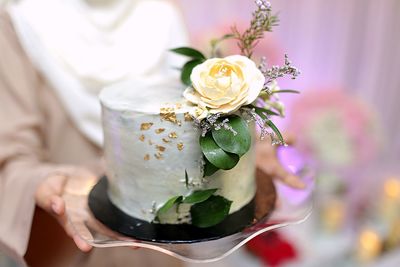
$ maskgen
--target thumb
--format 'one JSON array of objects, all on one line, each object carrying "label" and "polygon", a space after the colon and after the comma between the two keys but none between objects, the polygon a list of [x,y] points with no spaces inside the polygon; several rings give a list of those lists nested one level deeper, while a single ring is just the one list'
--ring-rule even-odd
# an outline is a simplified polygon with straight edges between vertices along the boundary
[{"label": "thumb", "polygon": [[57,213],[57,211],[52,209],[52,204],[58,206],[59,206],[58,199],[62,195],[66,183],[68,178],[64,175],[57,174],[57,175],[50,176],[43,180],[38,187],[35,195],[35,199],[38,206],[48,211]]}]

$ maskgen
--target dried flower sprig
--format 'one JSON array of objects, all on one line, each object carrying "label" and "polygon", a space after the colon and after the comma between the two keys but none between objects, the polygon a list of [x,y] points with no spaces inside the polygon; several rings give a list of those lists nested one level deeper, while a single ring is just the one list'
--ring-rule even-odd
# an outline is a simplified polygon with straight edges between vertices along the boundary
[{"label": "dried flower sprig", "polygon": [[256,110],[256,108],[252,107],[244,107],[240,109],[240,111],[243,117],[247,118],[248,121],[254,121],[260,129],[261,130],[260,135],[260,140],[264,140],[266,136],[270,136],[272,144],[273,145],[286,145],[281,134],[274,124],[273,124],[268,115],[262,112]]},{"label": "dried flower sprig", "polygon": [[264,56],[261,60],[259,67],[260,71],[262,72],[266,79],[264,88],[266,92],[270,91],[268,85],[272,82],[279,78],[286,76],[290,76],[292,78],[290,79],[295,79],[301,74],[300,70],[296,67],[292,65],[292,63],[289,59],[287,54],[285,54],[285,62],[283,66],[277,66],[275,65],[269,68],[268,68],[266,59]]},{"label": "dried flower sprig", "polygon": [[241,34],[235,25],[231,29],[233,37],[237,40],[238,47],[240,48],[242,54],[250,58],[252,57],[253,51],[260,39],[264,37],[264,32],[271,32],[273,27],[278,25],[279,21],[278,17],[276,15],[272,15],[271,5],[269,1],[263,0],[256,0],[257,10],[253,13],[253,17],[250,24],[250,27]]},{"label": "dried flower sprig", "polygon": [[195,127],[200,129],[201,131],[201,136],[203,136],[204,137],[207,133],[213,129],[216,130],[224,129],[229,131],[233,133],[234,136],[238,133],[229,125],[229,118],[224,118],[221,122],[220,119],[223,114],[221,113],[215,113],[217,114],[212,114],[208,115],[205,119],[201,120],[196,119],[198,118],[193,118],[194,120],[194,125]]}]

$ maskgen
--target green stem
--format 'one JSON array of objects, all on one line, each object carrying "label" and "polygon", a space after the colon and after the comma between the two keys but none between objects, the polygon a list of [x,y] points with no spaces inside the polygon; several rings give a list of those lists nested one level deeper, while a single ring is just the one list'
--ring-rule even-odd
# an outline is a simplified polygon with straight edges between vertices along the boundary
[{"label": "green stem", "polygon": [[217,55],[217,49],[219,44],[224,41],[230,39],[234,38],[236,36],[233,34],[227,34],[219,38],[211,40],[211,57],[216,57]]}]

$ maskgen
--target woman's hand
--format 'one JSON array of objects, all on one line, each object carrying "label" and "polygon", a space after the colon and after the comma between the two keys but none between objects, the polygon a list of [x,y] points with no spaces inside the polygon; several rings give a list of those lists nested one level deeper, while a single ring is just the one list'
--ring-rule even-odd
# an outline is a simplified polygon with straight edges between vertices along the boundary
[{"label": "woman's hand", "polygon": [[36,192],[35,197],[36,204],[43,209],[54,216],[65,231],[74,241],[76,245],[81,251],[86,252],[90,251],[92,247],[87,243],[79,237],[79,235],[75,232],[66,215],[66,209],[65,202],[62,197],[63,194],[69,179],[77,180],[90,176],[95,176],[87,170],[83,169],[75,168],[77,169],[72,169],[64,173],[60,172],[49,176],[42,181],[39,185]]},{"label": "woman's hand", "polygon": [[[294,188],[302,189],[305,188],[305,185],[298,176],[295,175],[286,170],[282,165],[277,156],[275,147],[270,144],[272,143],[268,140],[264,140],[266,141],[261,141],[257,142],[256,147],[256,162],[258,169],[270,176],[270,177],[279,179],[284,183]],[[292,143],[291,140],[286,140],[287,143]]]}]

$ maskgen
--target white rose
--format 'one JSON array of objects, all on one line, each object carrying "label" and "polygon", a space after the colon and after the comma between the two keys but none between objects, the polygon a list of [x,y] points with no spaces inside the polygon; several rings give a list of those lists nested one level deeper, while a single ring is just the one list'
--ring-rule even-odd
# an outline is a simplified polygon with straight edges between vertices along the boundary
[{"label": "white rose", "polygon": [[192,87],[187,88],[184,92],[184,97],[190,102],[198,106],[197,111],[200,109],[207,112],[202,112],[200,116],[196,116],[196,111],[191,114],[199,119],[203,119],[208,113],[223,113],[225,114],[234,112],[244,105],[250,104],[256,100],[262,90],[265,80],[265,78],[254,62],[245,56],[235,55],[224,58],[212,58],[197,66],[193,70],[191,75]]}]

